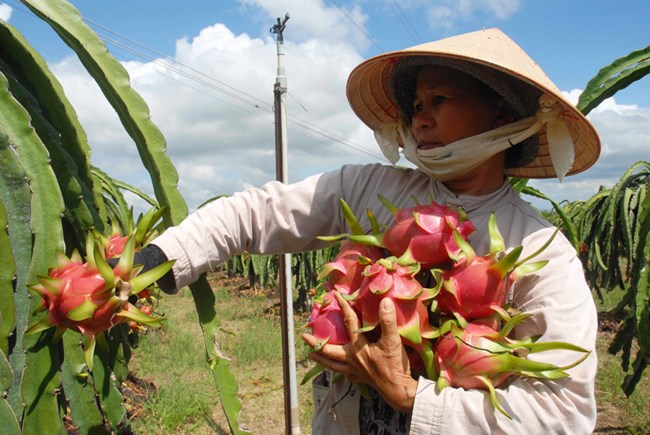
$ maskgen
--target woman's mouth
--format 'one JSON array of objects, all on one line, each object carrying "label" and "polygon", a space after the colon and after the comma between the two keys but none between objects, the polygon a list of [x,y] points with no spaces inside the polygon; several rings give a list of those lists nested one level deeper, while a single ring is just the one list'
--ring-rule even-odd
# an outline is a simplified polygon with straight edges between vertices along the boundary
[{"label": "woman's mouth", "polygon": [[445,145],[439,142],[420,142],[422,143],[418,143],[418,149],[423,150],[431,149],[443,146]]}]

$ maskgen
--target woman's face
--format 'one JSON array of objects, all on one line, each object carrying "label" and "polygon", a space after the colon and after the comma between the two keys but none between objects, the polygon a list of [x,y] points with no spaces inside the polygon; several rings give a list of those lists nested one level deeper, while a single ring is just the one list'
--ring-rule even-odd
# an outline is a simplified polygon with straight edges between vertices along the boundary
[{"label": "woman's face", "polygon": [[452,69],[438,66],[426,66],[420,70],[417,77],[411,127],[419,149],[428,149],[443,146],[468,137],[494,129],[498,126],[499,109],[500,103],[493,97],[488,97],[484,85],[469,76]]}]

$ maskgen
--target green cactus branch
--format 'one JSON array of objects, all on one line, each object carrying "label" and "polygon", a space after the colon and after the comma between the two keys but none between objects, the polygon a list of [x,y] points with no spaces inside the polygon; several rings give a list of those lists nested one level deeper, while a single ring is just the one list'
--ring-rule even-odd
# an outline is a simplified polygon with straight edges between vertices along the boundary
[{"label": "green cactus branch", "polygon": [[[139,95],[130,87],[128,74],[121,64],[107,52],[106,48],[94,32],[84,24],[78,11],[70,4],[62,0],[51,1],[37,0],[21,0],[28,8],[52,27],[58,34],[75,52],[117,113],[127,133],[133,138],[144,166],[150,175],[157,202],[166,210],[164,221],[167,226],[179,223],[187,214],[187,206],[177,188],[178,176],[172,163],[165,154],[165,141],[161,133],[150,119],[148,108]],[[191,287],[197,307],[201,312],[201,325],[206,335],[206,351],[221,398],[233,432],[239,433],[237,422],[240,404],[236,394],[237,386],[226,359],[215,352],[212,331],[218,329],[219,325],[214,311],[212,291],[204,277]],[[122,213],[107,202],[105,212],[107,217],[110,209],[117,215]]]},{"label": "green cactus branch", "polygon": [[[105,218],[101,213],[101,197],[90,173],[90,150],[85,132],[78,120],[76,112],[66,97],[62,87],[56,78],[50,71],[44,59],[31,47],[20,33],[8,23],[0,21],[0,48],[3,53],[3,60],[8,63],[8,67],[18,75],[16,81],[26,88],[26,92],[33,96],[35,109],[29,111],[33,119],[37,113],[55,131],[50,140],[56,139],[56,144],[66,156],[67,164],[83,190],[82,200],[88,205],[87,209],[92,213],[96,209],[90,204],[97,203],[99,216],[93,214],[93,225],[102,232]],[[53,146],[47,146],[51,152]]]},{"label": "green cactus branch", "polygon": [[122,65],[110,55],[100,38],[84,23],[78,11],[68,2],[60,0],[21,0],[28,8],[51,26],[77,55],[84,66],[96,81],[103,93],[118,115],[125,129],[134,141],[144,165],[150,174],[156,196],[161,206],[168,206],[169,213],[163,218],[168,226],[180,223],[187,213],[187,208],[177,188],[178,177],[175,167],[166,155],[166,144],[163,135],[151,120],[147,105],[137,93],[130,87],[128,74]]},{"label": "green cactus branch", "polygon": [[[25,172],[31,192],[31,227],[34,232],[31,261],[27,275],[27,283],[34,282],[37,274],[46,274],[51,258],[55,257],[56,252],[63,250],[63,234],[60,215],[65,211],[60,189],[49,161],[49,155],[44,145],[31,126],[29,114],[10,94],[6,77],[0,74],[0,118],[0,123]],[[20,386],[21,395],[25,408],[25,415],[23,421],[23,431],[33,433],[54,433],[52,422],[58,420],[58,407],[55,391],[59,383],[58,370],[55,366],[56,356],[56,348],[47,338],[47,331],[37,335],[22,335],[22,345],[25,351],[25,368],[19,376],[22,380]],[[29,306],[30,313],[37,307],[38,301],[33,301]],[[20,321],[27,323],[30,318]]]}]

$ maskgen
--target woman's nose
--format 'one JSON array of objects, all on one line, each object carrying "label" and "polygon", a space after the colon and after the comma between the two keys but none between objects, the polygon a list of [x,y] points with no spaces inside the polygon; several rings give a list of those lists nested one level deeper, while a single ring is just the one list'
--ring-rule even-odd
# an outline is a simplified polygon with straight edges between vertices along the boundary
[{"label": "woman's nose", "polygon": [[431,128],[435,125],[435,121],[432,115],[430,110],[424,108],[413,114],[412,119],[412,127],[418,129],[427,129]]}]

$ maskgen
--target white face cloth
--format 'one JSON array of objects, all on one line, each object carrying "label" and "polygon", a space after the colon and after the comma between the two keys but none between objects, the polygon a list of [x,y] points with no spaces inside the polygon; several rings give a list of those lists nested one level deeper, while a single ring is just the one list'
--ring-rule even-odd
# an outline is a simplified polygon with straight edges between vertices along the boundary
[{"label": "white face cloth", "polygon": [[399,160],[399,151],[398,136],[404,146],[404,156],[424,172],[442,182],[452,180],[472,170],[496,154],[521,142],[535,134],[546,124],[549,153],[557,176],[561,181],[571,167],[574,160],[574,145],[566,125],[559,116],[561,108],[557,101],[545,93],[539,100],[540,108],[534,116],[467,138],[454,142],[443,147],[423,150],[418,149],[417,144],[410,129],[400,118],[399,122],[386,124],[375,132],[375,137],[386,158],[394,164]]}]

